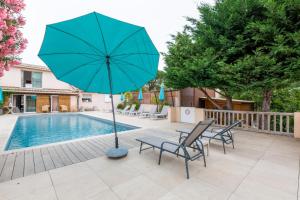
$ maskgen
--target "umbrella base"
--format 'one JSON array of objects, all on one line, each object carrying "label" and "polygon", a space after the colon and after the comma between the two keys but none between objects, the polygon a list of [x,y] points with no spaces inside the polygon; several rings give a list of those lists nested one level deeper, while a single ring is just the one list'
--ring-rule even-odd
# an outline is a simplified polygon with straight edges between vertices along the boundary
[{"label": "umbrella base", "polygon": [[106,156],[109,158],[116,159],[126,157],[128,153],[128,149],[120,147],[118,148],[112,148],[107,151],[106,152]]}]

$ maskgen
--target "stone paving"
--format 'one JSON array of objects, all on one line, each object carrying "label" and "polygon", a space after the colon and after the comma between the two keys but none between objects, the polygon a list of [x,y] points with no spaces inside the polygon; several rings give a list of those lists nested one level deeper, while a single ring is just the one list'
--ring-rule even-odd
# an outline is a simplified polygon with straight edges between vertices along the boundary
[{"label": "stone paving", "polygon": [[[143,127],[131,133],[127,133],[122,135],[132,146],[127,157],[119,160],[111,160],[100,154],[95,158],[20,178],[0,183],[0,200],[21,199],[39,200],[48,199],[58,200],[95,199],[107,200],[146,199],[170,200],[229,199],[233,200],[248,199],[298,199],[300,142],[290,137],[261,134],[241,131],[235,131],[236,148],[227,147],[227,154],[224,155],[220,144],[214,143],[210,145],[210,153],[207,159],[207,167],[205,168],[201,159],[189,163],[191,179],[187,180],[185,174],[184,161],[172,155],[164,154],[161,165],[157,165],[158,151],[148,150],[139,155],[134,138],[147,133],[164,131],[160,136],[175,140],[179,136],[174,130],[180,127],[192,127],[188,124],[170,123],[166,120],[155,121],[147,119],[141,119],[117,115],[117,121]],[[86,114],[108,119],[112,118],[110,113],[91,112]],[[3,128],[5,119],[1,116],[0,120],[1,130],[10,128]],[[0,142],[6,137],[0,131]],[[123,139],[120,139],[121,144]]]}]

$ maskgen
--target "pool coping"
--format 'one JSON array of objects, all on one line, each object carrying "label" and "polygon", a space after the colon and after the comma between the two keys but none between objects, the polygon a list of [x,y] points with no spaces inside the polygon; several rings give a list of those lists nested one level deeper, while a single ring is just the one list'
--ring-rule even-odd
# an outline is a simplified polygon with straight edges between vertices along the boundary
[{"label": "pool coping", "polygon": [[[8,143],[10,139],[19,117],[21,117],[41,115],[62,114],[60,115],[75,114],[73,115],[78,114],[86,116],[91,118],[100,119],[109,122],[114,122],[111,120],[95,116],[88,113],[78,112],[73,112],[71,113],[33,113],[22,115],[17,115],[15,119],[14,123],[10,132],[5,140],[4,144],[1,148],[0,151],[0,155],[5,154],[15,153],[24,151],[29,150],[37,149],[47,147],[53,146],[61,144],[64,144],[72,142],[77,142],[86,140],[99,138],[106,137],[110,137],[115,134],[113,133],[112,133],[101,135],[90,136],[79,138],[63,141],[33,146],[34,147],[27,147],[16,149],[9,150],[5,150]],[[130,124],[127,124],[122,122],[116,121],[117,124],[119,124],[127,126],[136,127],[136,129],[132,129],[132,130],[118,132],[118,133],[125,134],[132,133],[138,130],[143,130],[147,128],[145,128]]]}]

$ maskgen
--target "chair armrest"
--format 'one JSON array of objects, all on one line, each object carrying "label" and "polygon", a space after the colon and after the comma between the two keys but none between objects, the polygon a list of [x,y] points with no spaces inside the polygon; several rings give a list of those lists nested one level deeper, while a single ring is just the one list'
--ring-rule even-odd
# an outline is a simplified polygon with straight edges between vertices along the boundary
[{"label": "chair armrest", "polygon": [[188,134],[191,134],[189,133],[193,130],[191,129],[177,129],[176,132]]},{"label": "chair armrest", "polygon": [[[209,131],[211,131],[211,133],[218,133],[224,130],[221,128],[222,129],[218,128],[213,128]],[[219,131],[218,132],[218,130],[219,130]]]}]

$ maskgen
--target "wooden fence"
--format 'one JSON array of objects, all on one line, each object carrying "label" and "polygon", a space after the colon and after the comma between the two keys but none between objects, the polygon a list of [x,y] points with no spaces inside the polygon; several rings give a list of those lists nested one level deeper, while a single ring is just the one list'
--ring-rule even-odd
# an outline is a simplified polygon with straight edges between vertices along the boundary
[{"label": "wooden fence", "polygon": [[215,119],[215,125],[225,126],[237,120],[242,120],[240,128],[251,131],[263,132],[267,133],[280,134],[289,135],[293,135],[294,131],[294,113],[267,112],[256,112],[240,111],[218,110],[205,109],[204,114],[205,112],[205,119],[211,118]]}]

